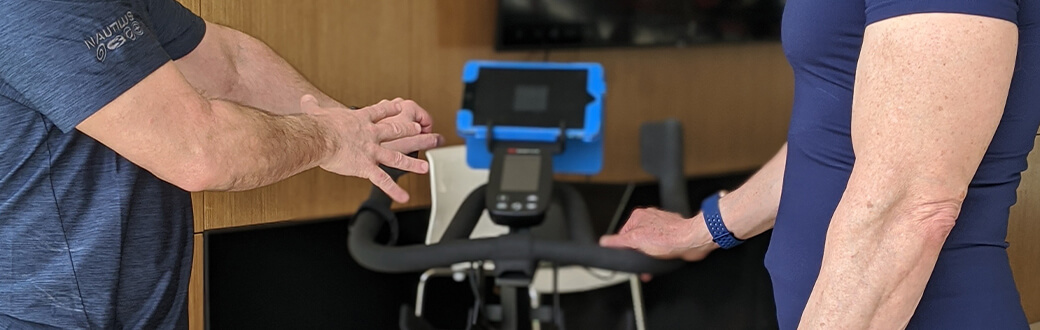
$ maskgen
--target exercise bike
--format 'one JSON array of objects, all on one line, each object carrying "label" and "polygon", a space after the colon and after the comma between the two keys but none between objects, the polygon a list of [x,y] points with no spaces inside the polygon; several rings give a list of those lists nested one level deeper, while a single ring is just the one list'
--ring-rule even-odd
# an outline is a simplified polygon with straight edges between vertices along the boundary
[{"label": "exercise bike", "polygon": [[[655,259],[635,251],[598,247],[584,199],[572,185],[553,180],[553,173],[594,174],[602,169],[603,142],[601,137],[602,99],[605,89],[601,66],[588,63],[528,63],[475,61],[466,64],[463,76],[466,86],[462,108],[457,117],[457,130],[466,140],[466,162],[471,168],[489,168],[488,182],[472,190],[460,205],[438,241],[426,245],[390,246],[377,243],[376,238],[384,226],[394,222],[390,198],[374,186],[369,198],[356,213],[348,241],[351,255],[362,266],[378,272],[409,272],[448,267],[462,263],[468,266],[451,268],[471,279],[476,300],[466,319],[467,328],[517,330],[564,327],[563,315],[558,303],[550,308],[533,308],[528,289],[536,272],[548,262],[554,270],[561,265],[576,265],[630,273],[663,273],[679,267],[682,261]],[[485,209],[495,224],[509,228],[505,234],[493,237],[470,238]],[[401,329],[433,329],[406,306],[401,311]],[[496,305],[482,302],[484,271],[492,277],[500,299]],[[387,170],[396,180],[401,171]]]}]

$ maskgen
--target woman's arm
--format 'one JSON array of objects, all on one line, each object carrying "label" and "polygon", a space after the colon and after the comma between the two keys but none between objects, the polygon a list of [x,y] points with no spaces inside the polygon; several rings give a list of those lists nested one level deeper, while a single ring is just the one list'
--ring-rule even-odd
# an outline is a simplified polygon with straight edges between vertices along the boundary
[{"label": "woman's arm", "polygon": [[856,161],[846,189],[832,219],[827,236],[821,271],[801,320],[801,328],[828,329],[863,328],[893,329],[905,327],[919,302],[945,239],[955,224],[970,181],[978,167],[1002,116],[1015,63],[1017,44],[1017,27],[1008,21],[964,14],[929,13],[902,16],[877,22],[866,28],[856,77],[852,114],[852,140]]}]

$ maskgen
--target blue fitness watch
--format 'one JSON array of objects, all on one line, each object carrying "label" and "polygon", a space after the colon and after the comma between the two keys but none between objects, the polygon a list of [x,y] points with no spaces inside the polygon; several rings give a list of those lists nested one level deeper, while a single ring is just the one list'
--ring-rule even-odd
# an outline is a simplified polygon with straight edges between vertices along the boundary
[{"label": "blue fitness watch", "polygon": [[714,242],[724,249],[729,249],[741,244],[743,240],[737,239],[729,229],[725,225],[719,209],[719,200],[722,195],[722,192],[711,195],[701,203],[701,210],[708,229]]}]

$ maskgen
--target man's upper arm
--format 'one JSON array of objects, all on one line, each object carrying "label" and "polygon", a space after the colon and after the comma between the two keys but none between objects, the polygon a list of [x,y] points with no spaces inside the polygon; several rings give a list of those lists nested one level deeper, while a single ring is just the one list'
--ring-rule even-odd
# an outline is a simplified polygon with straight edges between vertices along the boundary
[{"label": "man's upper arm", "polygon": [[[852,120],[852,138],[857,159],[849,190],[921,192],[942,195],[927,197],[960,201],[992,138],[1003,112],[1015,63],[1017,44],[1017,26],[1007,19],[956,13],[921,13],[877,20],[866,28],[855,84]],[[1000,9],[1005,1],[996,1],[993,8]]]},{"label": "man's upper arm", "polygon": [[204,130],[198,129],[209,103],[196,93],[175,68],[155,33],[145,7],[136,2],[49,2],[30,0],[10,0],[0,14],[0,40],[5,46],[0,48],[0,79],[8,85],[19,101],[40,113],[62,131],[69,132],[76,128],[111,148],[124,157],[167,180],[185,176],[184,171],[192,171],[180,157],[189,157],[198,151],[191,149]]},{"label": "man's upper arm", "polygon": [[207,22],[205,35],[195,49],[185,56],[176,60],[175,64],[191,85],[207,98],[228,99],[239,77],[233,55],[236,47],[231,40],[232,29]]},{"label": "man's upper arm", "polygon": [[43,115],[63,131],[68,132],[83,120],[170,60],[157,40],[143,13],[143,9],[123,2],[50,2],[27,0],[6,1],[0,17],[0,55],[0,78],[19,94],[26,104]]},{"label": "man's upper arm", "polygon": [[158,177],[188,190],[192,180],[205,178],[206,154],[203,148],[211,138],[208,126],[211,122],[209,103],[188,84],[172,62],[168,62],[76,126],[78,130],[104,144],[132,162],[150,171]]},{"label": "man's upper arm", "polygon": [[173,0],[148,0],[149,4],[149,12],[157,28],[157,37],[187,81],[197,90],[206,97],[224,99],[236,83],[238,76],[232,56],[236,50],[232,29],[205,21]]},{"label": "man's upper arm", "polygon": [[173,60],[179,59],[192,52],[199,44],[208,30],[205,21],[174,0],[146,0],[148,4],[147,10],[157,38],[165,50]]}]

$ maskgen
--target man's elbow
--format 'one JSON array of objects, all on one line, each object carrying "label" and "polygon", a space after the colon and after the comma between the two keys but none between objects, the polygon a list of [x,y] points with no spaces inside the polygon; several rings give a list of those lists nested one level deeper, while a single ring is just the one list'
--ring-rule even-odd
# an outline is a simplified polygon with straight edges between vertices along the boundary
[{"label": "man's elbow", "polygon": [[192,151],[190,155],[185,155],[177,166],[176,170],[170,171],[166,181],[184,190],[191,192],[195,192],[221,190],[226,190],[230,180],[230,176],[224,167],[220,165],[216,158],[211,156],[213,153],[199,147],[200,151]]}]

